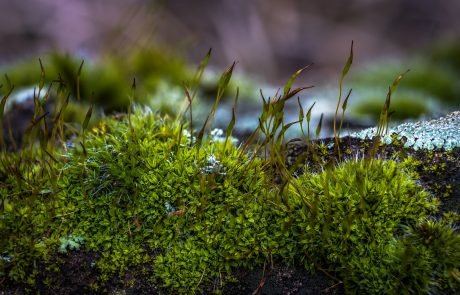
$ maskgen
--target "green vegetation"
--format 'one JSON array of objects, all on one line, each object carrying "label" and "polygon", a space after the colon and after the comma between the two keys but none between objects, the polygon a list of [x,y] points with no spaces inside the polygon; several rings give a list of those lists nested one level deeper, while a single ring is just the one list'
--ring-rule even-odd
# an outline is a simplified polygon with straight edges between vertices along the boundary
[{"label": "green vegetation", "polygon": [[[52,286],[54,272],[60,272],[56,257],[64,259],[78,253],[98,253],[93,262],[100,275],[84,291],[108,292],[105,283],[113,277],[125,278],[126,273],[134,270],[168,292],[192,294],[204,289],[218,292],[238,267],[250,267],[276,261],[301,264],[311,271],[321,271],[345,286],[346,292],[373,294],[430,293],[441,290],[458,291],[460,287],[460,237],[452,225],[454,218],[429,219],[437,212],[438,199],[425,192],[417,182],[412,158],[399,162],[371,158],[342,161],[339,146],[336,151],[337,166],[322,162],[316,151],[322,149],[310,136],[309,127],[305,135],[307,150],[322,170],[315,172],[300,160],[292,167],[286,166],[287,148],[284,135],[289,127],[306,119],[309,126],[312,107],[305,115],[301,109],[298,122],[284,124],[284,104],[305,88],[291,88],[301,70],[287,82],[282,93],[272,98],[263,98],[263,108],[258,127],[245,143],[237,147],[232,137],[238,95],[235,99],[232,119],[226,131],[214,131],[212,124],[217,105],[229,87],[234,65],[228,68],[217,82],[217,98],[204,124],[198,127],[193,119],[193,102],[196,98],[199,81],[209,58],[209,53],[192,82],[184,90],[186,107],[173,116],[152,112],[149,108],[133,107],[134,97],[129,95],[127,114],[105,117],[93,125],[89,124],[93,108],[88,110],[81,126],[68,130],[62,114],[67,108],[67,96],[74,88],[67,83],[57,93],[57,106],[52,126],[47,126],[43,106],[45,99],[35,98],[36,110],[21,151],[8,152],[2,144],[0,159],[0,283],[18,284],[33,292],[39,279]],[[384,135],[388,122],[390,98],[403,75],[399,75],[391,87],[381,115],[378,135]],[[293,171],[301,165],[306,172],[298,178],[293,177]],[[340,88],[351,64],[352,52],[340,81]],[[335,144],[339,144],[341,121],[336,127]],[[49,271],[48,277],[38,276],[44,264]],[[39,89],[45,89],[46,82],[43,78]],[[345,113],[347,96],[341,106]],[[316,129],[316,135],[321,131],[321,122]]]},{"label": "green vegetation", "polygon": [[350,112],[363,116],[378,119],[380,107],[379,100],[380,93],[384,92],[387,88],[387,81],[391,80],[395,73],[404,67],[409,67],[412,71],[404,78],[404,82],[394,97],[391,110],[395,114],[391,117],[398,120],[409,119],[414,119],[435,114],[440,109],[456,110],[460,100],[460,70],[458,54],[460,50],[460,42],[447,42],[434,45],[432,49],[426,50],[420,55],[404,61],[404,65],[400,60],[384,60],[373,63],[354,74],[351,83],[354,89],[360,89],[350,106]]},{"label": "green vegetation", "polygon": [[[130,54],[128,58],[121,58],[114,55],[108,55],[95,62],[84,62],[80,59],[70,56],[56,53],[45,56],[41,61],[46,71],[44,81],[48,84],[53,81],[66,84],[67,89],[75,100],[82,100],[101,107],[108,113],[116,111],[126,111],[129,104],[128,96],[132,94],[130,84],[135,75],[138,82],[137,91],[139,103],[148,104],[149,94],[154,92],[161,83],[167,83],[171,85],[179,85],[184,81],[190,80],[192,72],[186,66],[184,62],[177,58],[155,50],[143,50]],[[8,75],[18,89],[25,87],[36,87],[38,80],[42,74],[37,60],[27,60],[13,67],[3,69]]]},{"label": "green vegetation", "polygon": [[[81,152],[75,152],[68,155],[67,164],[63,167],[60,183],[63,193],[59,195],[66,203],[66,208],[72,208],[64,226],[73,230],[71,234],[85,237],[85,246],[92,250],[102,249],[108,256],[100,264],[102,272],[127,270],[128,264],[142,261],[138,255],[144,252],[140,246],[145,242],[153,249],[157,249],[163,254],[151,259],[155,272],[165,285],[192,292],[204,277],[208,279],[218,275],[219,271],[228,272],[233,265],[247,264],[256,259],[260,260],[262,252],[267,250],[269,238],[266,228],[271,222],[268,217],[269,209],[267,202],[270,198],[260,159],[251,160],[244,156],[240,157],[237,148],[232,143],[206,141],[202,148],[189,148],[190,140],[179,125],[166,118],[140,113],[136,113],[131,119],[132,132],[129,128],[128,122],[104,121],[101,126],[106,132],[88,136],[85,143],[86,155],[83,160]],[[122,260],[118,255],[125,252]]]},{"label": "green vegetation", "polygon": [[[37,59],[27,60],[1,69],[13,82],[17,90],[29,89],[37,87],[37,81],[42,80],[48,84],[64,84],[71,97],[70,104],[65,115],[65,122],[80,122],[84,119],[78,114],[84,113],[83,108],[87,108],[93,103],[98,110],[108,115],[117,112],[126,112],[129,106],[129,97],[135,95],[136,103],[149,106],[162,114],[175,115],[184,93],[183,88],[184,83],[191,81],[196,84],[193,71],[183,60],[165,50],[153,49],[142,49],[123,56],[109,54],[94,61],[87,61],[68,55],[56,53],[46,55],[40,60],[40,64],[46,69],[46,76],[41,69]],[[206,103],[213,99],[216,91],[219,76],[210,70],[200,76],[199,92],[203,101],[196,101],[193,107],[198,111],[196,115],[205,115]],[[257,90],[251,83],[236,76],[236,82],[232,81],[225,98],[233,96],[237,85],[240,89],[240,92],[250,99]],[[135,76],[136,84],[134,94],[131,86]],[[51,104],[56,94],[54,90],[50,95]],[[7,89],[0,89],[0,94],[4,96]],[[31,90],[28,98],[31,98],[33,94]]]},{"label": "green vegetation", "polygon": [[[404,89],[400,89],[395,95],[392,104],[391,111],[395,111],[391,118],[397,121],[401,121],[409,119],[417,119],[431,113],[438,108],[433,100],[427,99],[422,101],[418,98],[425,96],[425,93]],[[372,119],[378,119],[382,107],[380,102],[381,92],[374,89],[365,89],[364,87],[360,89],[360,97],[354,97],[359,101],[352,105],[351,109],[357,115],[361,117],[369,117]]]},{"label": "green vegetation", "polygon": [[[293,197],[289,200],[296,200],[294,210],[288,214],[299,231],[296,238],[300,244],[303,262],[312,268],[316,265],[326,266],[342,275],[347,290],[353,290],[357,293],[394,294],[409,286],[392,286],[396,283],[394,279],[404,275],[398,268],[402,263],[393,257],[402,246],[396,237],[402,234],[403,226],[415,226],[425,221],[430,213],[436,212],[437,200],[429,197],[410,177],[403,163],[399,164],[390,160],[363,160],[346,162],[333,169],[317,174],[306,173],[297,180],[304,191],[303,203],[311,205],[312,210]],[[418,270],[414,270],[412,275],[418,275]]]}]

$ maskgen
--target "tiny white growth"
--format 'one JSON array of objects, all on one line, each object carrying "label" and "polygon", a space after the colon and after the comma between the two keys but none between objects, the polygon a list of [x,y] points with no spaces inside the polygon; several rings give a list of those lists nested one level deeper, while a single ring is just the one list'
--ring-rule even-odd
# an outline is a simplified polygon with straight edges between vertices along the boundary
[{"label": "tiny white growth", "polygon": [[225,171],[224,173],[223,168],[221,165],[220,161],[216,158],[214,154],[212,154],[209,156],[208,157],[205,165],[201,170],[202,173],[207,174],[218,173],[222,175],[225,175]]},{"label": "tiny white growth", "polygon": [[383,142],[388,145],[392,143],[392,139],[391,136],[387,135],[385,137],[384,135]]},{"label": "tiny white growth", "polygon": [[167,214],[169,214],[175,212],[176,210],[169,202],[165,202],[165,210]]},{"label": "tiny white growth", "polygon": [[[212,130],[210,134],[212,143],[213,142],[225,142],[226,138],[226,137],[223,130],[219,128],[216,128]],[[239,140],[233,137],[230,137],[229,139],[233,144],[237,144]]]},{"label": "tiny white growth", "polygon": [[2,260],[6,262],[11,262],[12,260],[13,259],[9,256],[5,255],[6,256],[0,255],[0,260]]},{"label": "tiny white growth", "polygon": [[211,137],[213,141],[215,140],[217,141],[223,138],[224,140],[225,138],[223,136],[224,133],[222,129],[216,128],[211,131]]},{"label": "tiny white growth", "polygon": [[196,142],[195,141],[195,137],[191,135],[190,131],[186,129],[183,129],[182,133],[183,137],[187,139],[187,144],[192,143]]},{"label": "tiny white growth", "polygon": [[145,105],[142,110],[145,115],[149,115],[154,113],[153,112],[151,108],[150,107]]}]

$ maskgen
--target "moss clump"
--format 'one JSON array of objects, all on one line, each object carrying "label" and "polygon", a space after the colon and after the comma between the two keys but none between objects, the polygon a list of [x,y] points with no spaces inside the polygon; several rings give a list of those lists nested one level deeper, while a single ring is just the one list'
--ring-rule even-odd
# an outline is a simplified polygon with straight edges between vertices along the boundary
[{"label": "moss clump", "polygon": [[56,211],[63,207],[52,191],[53,183],[50,174],[57,170],[53,162],[47,164],[39,160],[47,157],[35,150],[26,152],[16,153],[0,152],[0,159],[0,251],[0,277],[8,277],[14,281],[23,282],[33,285],[38,270],[32,266],[40,261],[47,260],[57,241],[52,229],[57,225],[54,218]]},{"label": "moss clump", "polygon": [[[75,149],[66,154],[67,161],[62,170],[59,198],[65,201],[68,212],[63,224],[67,235],[84,237],[86,249],[103,251],[104,258],[97,263],[104,275],[123,272],[130,266],[148,261],[153,264],[155,279],[159,279],[166,286],[189,292],[219,276],[219,272],[229,273],[232,266],[248,265],[256,261],[263,261],[269,250],[268,224],[272,224],[268,202],[271,198],[260,159],[250,159],[245,155],[241,155],[234,144],[208,140],[201,148],[189,147],[191,139],[176,122],[150,114],[138,113],[131,117],[131,126],[128,121],[104,120],[85,141],[86,156],[81,150]],[[159,253],[157,257],[147,257],[143,242]]]},{"label": "moss clump", "polygon": [[[303,188],[303,195],[298,196],[289,215],[296,230],[299,252],[305,255],[301,258],[307,267],[321,266],[339,274],[343,278],[347,290],[359,293],[386,294],[396,292],[393,288],[394,280],[405,273],[397,271],[401,261],[393,257],[400,247],[398,236],[403,235],[403,226],[414,226],[425,221],[429,214],[435,212],[438,204],[437,199],[432,199],[414,182],[404,166],[393,161],[371,160],[345,162],[335,169],[316,174],[308,173],[298,179],[298,185]],[[433,268],[412,269],[412,276],[422,276],[425,272],[432,273]]]}]

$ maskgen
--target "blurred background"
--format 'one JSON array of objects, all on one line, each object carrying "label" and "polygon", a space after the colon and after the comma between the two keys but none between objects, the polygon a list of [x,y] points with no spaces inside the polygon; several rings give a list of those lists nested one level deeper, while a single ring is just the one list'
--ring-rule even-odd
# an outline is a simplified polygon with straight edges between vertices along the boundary
[{"label": "blurred background", "polygon": [[[181,82],[191,77],[188,69],[195,69],[208,50],[213,48],[209,74],[212,85],[212,73],[220,73],[234,61],[238,61],[236,82],[249,89],[244,96],[258,96],[252,100],[259,101],[258,89],[262,88],[272,95],[297,69],[314,62],[314,66],[298,79],[298,85],[316,85],[315,89],[301,96],[306,109],[316,100],[316,114],[325,113],[326,123],[335,107],[340,74],[349,54],[351,41],[354,40],[354,62],[345,87],[353,89],[350,125],[361,127],[372,125],[379,110],[384,101],[387,87],[398,74],[411,69],[401,87],[400,100],[395,97],[396,111],[400,119],[428,117],[444,113],[460,107],[460,0],[351,0],[347,1],[293,0],[197,0],[193,1],[117,0],[46,0],[18,1],[0,0],[0,74],[8,73],[16,85],[26,86],[39,78],[38,56],[53,76],[66,71],[75,74],[81,59],[85,60],[88,91],[108,104],[121,92],[126,97],[126,90],[115,84],[124,83],[129,88],[132,77],[136,77],[147,93],[156,96],[180,92]],[[296,101],[291,115],[295,117],[298,110]],[[27,62],[34,65],[36,72],[26,66]],[[119,110],[115,104],[105,110]],[[225,103],[221,118],[226,118]],[[92,75],[98,77],[97,86],[94,82]],[[259,104],[254,102],[254,111]]]},{"label": "blurred background", "polygon": [[240,69],[272,82],[279,82],[301,66],[314,62],[316,67],[311,75],[323,78],[330,74],[337,75],[347,57],[351,40],[355,41],[355,63],[361,63],[387,56],[409,56],[440,41],[457,38],[460,33],[460,2],[456,0],[352,0],[348,1],[294,0],[196,0],[192,1],[118,0],[46,0],[18,1],[0,0],[0,60],[2,64],[26,57],[36,57],[51,51],[59,51],[94,57],[107,53],[122,54],[141,47],[153,46],[171,50],[195,63],[202,59],[209,48],[213,47],[213,63],[221,68],[236,60]]}]

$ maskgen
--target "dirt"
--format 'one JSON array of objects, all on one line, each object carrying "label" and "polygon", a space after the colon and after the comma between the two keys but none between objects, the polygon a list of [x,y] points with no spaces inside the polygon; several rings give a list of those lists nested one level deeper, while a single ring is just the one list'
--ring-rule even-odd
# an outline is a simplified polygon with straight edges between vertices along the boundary
[{"label": "dirt", "polygon": [[344,291],[342,282],[335,280],[320,272],[312,274],[301,267],[288,266],[282,265],[276,265],[267,269],[260,267],[250,270],[241,269],[235,272],[235,276],[239,281],[235,283],[228,283],[223,290],[223,294],[233,295],[242,294],[263,294],[267,295],[284,294],[344,294]]},{"label": "dirt", "polygon": [[[42,263],[39,268],[36,287],[32,291],[25,285],[14,285],[9,282],[2,282],[6,289],[0,292],[1,295],[34,293],[45,294],[61,294],[65,295],[82,294],[171,294],[167,290],[149,282],[148,278],[151,273],[151,268],[147,265],[128,270],[124,277],[113,277],[103,284],[99,283],[97,289],[93,289],[100,274],[93,263],[99,258],[98,253],[81,251],[72,251],[65,255],[57,254],[47,263]],[[221,294],[229,295],[252,294],[256,295],[297,294],[345,294],[342,282],[336,280],[322,272],[310,273],[301,267],[276,264],[267,267],[261,266],[250,269],[238,269],[232,274],[237,281],[225,284]],[[214,284],[199,294],[215,294],[214,290],[219,289],[219,281]],[[49,265],[57,265],[57,268],[49,269]]]}]

